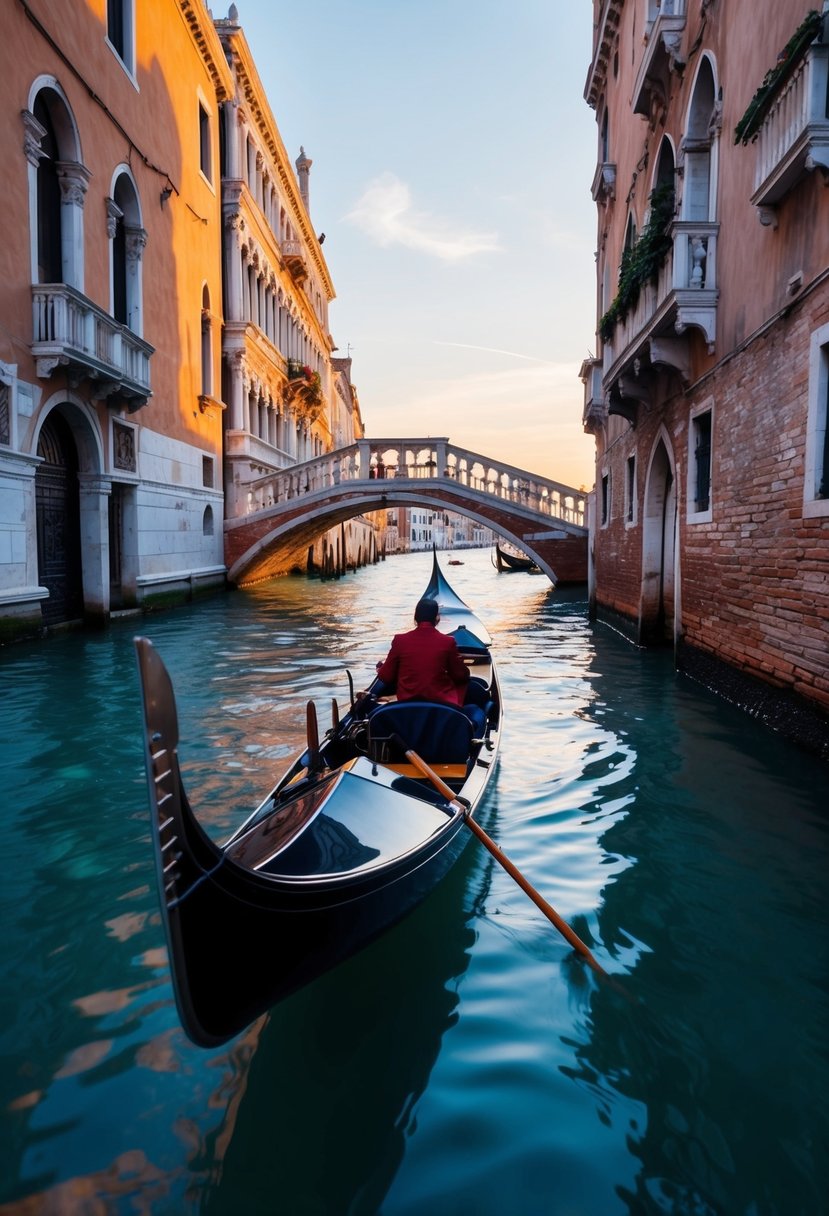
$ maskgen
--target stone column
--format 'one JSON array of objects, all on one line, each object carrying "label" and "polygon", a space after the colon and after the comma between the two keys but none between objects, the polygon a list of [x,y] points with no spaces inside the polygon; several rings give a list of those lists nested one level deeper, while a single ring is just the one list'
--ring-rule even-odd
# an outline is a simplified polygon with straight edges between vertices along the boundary
[{"label": "stone column", "polygon": [[80,494],[80,524],[82,555],[82,577],[84,601],[84,614],[86,618],[103,623],[108,619],[110,607],[109,540],[109,524],[108,501],[112,488],[111,478],[95,474],[82,474],[78,475]]},{"label": "stone column", "polygon": [[61,192],[61,257],[64,282],[84,292],[84,249],[83,208],[91,172],[78,162],[57,162],[56,166]]}]

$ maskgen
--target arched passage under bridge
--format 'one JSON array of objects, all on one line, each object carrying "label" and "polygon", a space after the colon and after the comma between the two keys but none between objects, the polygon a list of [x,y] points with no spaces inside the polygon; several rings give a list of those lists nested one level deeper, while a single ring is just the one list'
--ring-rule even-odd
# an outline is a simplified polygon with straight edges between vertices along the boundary
[{"label": "arched passage under bridge", "polygon": [[527,553],[554,584],[582,583],[587,580],[586,492],[450,444],[448,439],[365,439],[291,468],[270,473],[248,486],[247,502],[235,504],[237,515],[225,520],[225,553],[229,582],[243,586],[278,574],[303,557],[313,540],[329,529],[357,515],[397,507],[422,507],[455,511],[486,525]]}]

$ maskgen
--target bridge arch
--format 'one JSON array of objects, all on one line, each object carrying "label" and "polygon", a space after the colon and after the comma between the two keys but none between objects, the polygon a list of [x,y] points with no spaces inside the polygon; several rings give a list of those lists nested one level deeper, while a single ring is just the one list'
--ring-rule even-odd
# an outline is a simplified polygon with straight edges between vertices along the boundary
[{"label": "bridge arch", "polygon": [[527,552],[553,583],[585,582],[587,567],[586,493],[456,446],[445,440],[428,439],[366,440],[264,477],[250,487],[246,515],[225,520],[225,548],[229,582],[241,585],[262,581],[301,561],[309,545],[322,533],[355,516],[396,507],[424,507],[439,511],[451,510],[483,524]]}]

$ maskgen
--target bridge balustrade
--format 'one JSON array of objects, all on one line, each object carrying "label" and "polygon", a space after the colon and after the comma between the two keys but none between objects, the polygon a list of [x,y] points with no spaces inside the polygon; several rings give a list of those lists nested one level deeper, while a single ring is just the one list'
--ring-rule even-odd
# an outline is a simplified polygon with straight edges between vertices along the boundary
[{"label": "bridge balustrade", "polygon": [[420,483],[426,480],[441,483],[448,479],[473,491],[521,506],[532,512],[579,526],[585,527],[586,494],[582,491],[451,444],[447,439],[374,439],[363,439],[348,447],[335,450],[284,470],[275,470],[250,483],[246,513],[253,514],[285,502],[331,489],[342,484],[389,480]]}]

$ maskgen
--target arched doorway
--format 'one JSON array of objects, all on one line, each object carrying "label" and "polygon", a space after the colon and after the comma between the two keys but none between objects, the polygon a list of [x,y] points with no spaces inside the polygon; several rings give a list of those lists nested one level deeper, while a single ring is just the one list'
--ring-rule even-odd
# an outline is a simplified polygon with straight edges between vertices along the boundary
[{"label": "arched doorway", "polygon": [[42,604],[44,624],[51,625],[82,618],[84,603],[83,595],[80,523],[79,463],[77,447],[69,423],[54,409],[40,431],[37,453],[43,460],[36,473],[36,516],[39,583],[50,591],[49,597]]},{"label": "arched doorway", "polygon": [[644,502],[642,583],[639,628],[639,642],[645,646],[673,642],[675,589],[675,543],[677,496],[672,464],[664,441],[660,439],[652,457],[647,479]]}]

